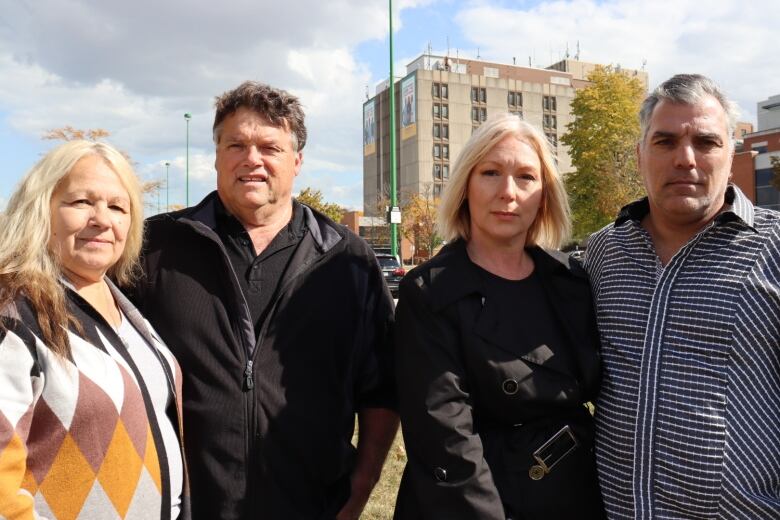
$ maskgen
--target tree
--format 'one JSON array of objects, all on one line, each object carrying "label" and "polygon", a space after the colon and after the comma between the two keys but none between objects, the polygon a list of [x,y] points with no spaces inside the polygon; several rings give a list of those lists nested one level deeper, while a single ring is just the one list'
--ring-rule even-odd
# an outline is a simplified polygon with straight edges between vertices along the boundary
[{"label": "tree", "polygon": [[[111,135],[109,131],[101,128],[93,129],[78,129],[66,124],[66,126],[47,130],[41,137],[44,140],[59,140],[64,141],[85,140],[97,142]],[[160,180],[146,181],[141,181],[141,187],[143,195],[158,195],[159,191],[166,185],[161,178]],[[127,152],[120,150],[120,153],[127,159],[130,164],[135,164]],[[153,207],[157,204],[146,202],[148,206]]]},{"label": "tree", "polygon": [[770,156],[771,166],[773,172],[773,176],[770,182],[772,186],[776,189],[780,191],[780,156]]},{"label": "tree", "polygon": [[567,125],[567,133],[561,138],[562,142],[570,147],[570,154],[575,171],[566,176],[566,185],[572,208],[574,239],[583,239],[613,220],[622,206],[644,194],[641,179],[637,171],[635,148],[640,136],[640,129],[637,115],[645,93],[641,82],[633,76],[610,67],[598,67],[588,75],[589,86],[577,91],[571,105],[573,122]]},{"label": "tree", "polygon": [[335,203],[331,203],[323,201],[323,195],[321,191],[308,187],[303,188],[296,197],[299,202],[303,203],[324,214],[334,221],[339,222],[346,211],[343,207]]},{"label": "tree", "polygon": [[421,194],[414,194],[409,197],[407,202],[402,209],[402,222],[400,228],[401,234],[415,245],[415,256],[419,257],[430,258],[435,248],[442,243],[442,238],[437,234],[436,221],[439,199],[431,196],[431,185],[427,185]]},{"label": "tree", "polygon": [[102,128],[81,130],[83,129],[77,129],[68,125],[64,127],[47,130],[41,138],[45,140],[60,140],[64,141],[81,140],[97,141],[110,135],[110,132]]}]

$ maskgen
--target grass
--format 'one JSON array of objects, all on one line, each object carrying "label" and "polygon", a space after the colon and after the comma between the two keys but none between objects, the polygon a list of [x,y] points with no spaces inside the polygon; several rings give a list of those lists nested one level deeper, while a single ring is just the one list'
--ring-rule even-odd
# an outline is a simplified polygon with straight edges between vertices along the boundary
[{"label": "grass", "polygon": [[384,465],[381,477],[373,491],[361,518],[367,520],[391,520],[393,516],[395,501],[403,469],[406,463],[406,454],[403,443],[400,429],[390,449]]}]

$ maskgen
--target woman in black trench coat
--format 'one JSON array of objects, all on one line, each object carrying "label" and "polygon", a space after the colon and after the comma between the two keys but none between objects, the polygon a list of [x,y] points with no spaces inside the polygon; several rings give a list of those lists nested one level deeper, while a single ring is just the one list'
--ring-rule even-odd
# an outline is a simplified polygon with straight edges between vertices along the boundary
[{"label": "woman in black trench coat", "polygon": [[403,433],[408,457],[396,505],[395,519],[456,520],[598,519],[604,517],[593,457],[593,421],[585,404],[596,396],[600,375],[598,341],[589,286],[584,271],[564,254],[543,249],[558,247],[569,231],[568,202],[546,138],[536,128],[507,113],[490,119],[474,133],[459,157],[441,203],[439,226],[448,243],[436,257],[411,271],[402,282],[396,316],[397,373]]}]

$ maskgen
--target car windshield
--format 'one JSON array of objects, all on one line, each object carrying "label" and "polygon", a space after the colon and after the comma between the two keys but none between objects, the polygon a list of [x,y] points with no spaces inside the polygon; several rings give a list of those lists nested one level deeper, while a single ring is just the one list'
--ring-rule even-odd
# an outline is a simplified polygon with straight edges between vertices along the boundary
[{"label": "car windshield", "polygon": [[394,257],[390,256],[377,256],[380,266],[384,268],[393,268],[400,267],[399,263]]}]

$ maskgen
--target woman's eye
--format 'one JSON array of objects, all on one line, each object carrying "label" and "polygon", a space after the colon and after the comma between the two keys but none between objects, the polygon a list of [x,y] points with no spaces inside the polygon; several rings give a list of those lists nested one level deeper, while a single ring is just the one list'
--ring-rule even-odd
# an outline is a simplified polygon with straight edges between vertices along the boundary
[{"label": "woman's eye", "polygon": [[498,176],[499,174],[499,172],[495,170],[484,170],[482,173],[483,176]]}]

